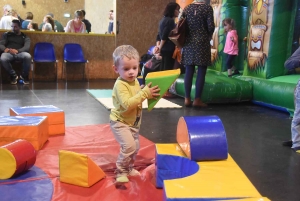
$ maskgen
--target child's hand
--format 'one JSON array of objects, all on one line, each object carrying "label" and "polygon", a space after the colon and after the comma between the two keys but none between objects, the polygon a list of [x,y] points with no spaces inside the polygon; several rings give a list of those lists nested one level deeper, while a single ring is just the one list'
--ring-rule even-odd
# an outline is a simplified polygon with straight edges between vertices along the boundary
[{"label": "child's hand", "polygon": [[157,85],[153,87],[151,87],[152,83],[150,82],[147,86],[149,87],[151,95],[153,95],[151,96],[155,98],[153,99],[157,99],[154,97],[157,97],[161,95],[158,93],[160,90],[158,86],[159,85]]},{"label": "child's hand", "polygon": [[232,37],[230,37],[231,41],[233,41],[235,39]]}]

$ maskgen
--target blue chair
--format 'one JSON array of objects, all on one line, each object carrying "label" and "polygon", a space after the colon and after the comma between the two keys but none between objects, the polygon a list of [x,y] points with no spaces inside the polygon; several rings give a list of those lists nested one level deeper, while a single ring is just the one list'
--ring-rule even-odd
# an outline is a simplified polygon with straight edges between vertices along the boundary
[{"label": "blue chair", "polygon": [[[85,68],[83,68],[83,81],[86,77],[85,70],[86,68],[88,72],[87,63],[89,62],[84,57],[83,51],[80,45],[81,44],[71,43],[67,43],[64,47],[64,60],[63,73],[65,76],[66,82],[67,80],[67,63],[85,63]],[[88,76],[87,79],[88,81]]]},{"label": "blue chair", "polygon": [[34,48],[33,63],[33,67],[32,80],[33,82],[36,67],[35,64],[36,63],[53,63],[55,64],[55,68],[56,82],[57,80],[57,66],[58,60],[56,60],[55,52],[54,47],[52,43],[44,42],[38,42],[40,43],[36,43]]}]

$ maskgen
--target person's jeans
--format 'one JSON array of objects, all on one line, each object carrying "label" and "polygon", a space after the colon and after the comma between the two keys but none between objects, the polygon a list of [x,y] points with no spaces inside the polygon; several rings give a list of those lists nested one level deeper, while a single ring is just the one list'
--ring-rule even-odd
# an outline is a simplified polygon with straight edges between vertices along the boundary
[{"label": "person's jeans", "polygon": [[113,31],[113,22],[109,22],[108,31],[108,33],[112,33]]},{"label": "person's jeans", "polygon": [[298,81],[298,83],[296,87],[294,95],[295,97],[295,109],[293,118],[292,122],[291,127],[292,138],[293,144],[292,148],[299,147],[300,147],[300,81]]},{"label": "person's jeans", "polygon": [[22,71],[22,76],[26,77],[30,74],[29,73],[31,62],[31,56],[29,53],[25,52],[22,52],[15,55],[13,55],[9,53],[2,53],[1,58],[1,63],[3,67],[11,76],[16,75],[16,73],[13,69],[11,63],[11,62],[16,61],[21,61],[22,63],[23,68]]},{"label": "person's jeans", "polygon": [[[207,70],[207,66],[198,66],[197,76],[195,86],[195,98],[201,98],[202,92],[204,87],[206,71]],[[185,93],[185,98],[191,98],[191,92],[193,77],[195,70],[195,66],[193,65],[185,65],[186,70],[184,79]]]},{"label": "person's jeans", "polygon": [[137,128],[131,127],[121,122],[111,120],[110,122],[110,126],[116,140],[120,145],[120,151],[116,164],[117,169],[117,173],[120,174],[124,173],[126,174],[130,172],[133,167],[134,161],[140,147],[139,140],[139,128]]}]

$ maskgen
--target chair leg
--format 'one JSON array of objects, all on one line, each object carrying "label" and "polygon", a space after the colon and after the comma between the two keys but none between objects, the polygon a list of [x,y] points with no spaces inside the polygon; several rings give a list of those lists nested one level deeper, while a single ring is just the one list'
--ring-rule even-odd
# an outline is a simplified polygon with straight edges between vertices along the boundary
[{"label": "chair leg", "polygon": [[89,81],[89,72],[88,63],[86,63],[87,72],[86,76],[88,83]]},{"label": "chair leg", "polygon": [[58,69],[57,68],[57,62],[55,62],[55,78],[57,83],[58,78],[57,73]]}]

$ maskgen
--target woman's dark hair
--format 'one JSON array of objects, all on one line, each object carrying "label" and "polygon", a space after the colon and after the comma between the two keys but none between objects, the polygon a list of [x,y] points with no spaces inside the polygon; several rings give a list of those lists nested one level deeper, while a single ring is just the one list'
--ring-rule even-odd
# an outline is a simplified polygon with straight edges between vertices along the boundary
[{"label": "woman's dark hair", "polygon": [[174,17],[174,13],[177,8],[179,11],[180,7],[179,4],[178,4],[174,2],[170,2],[166,7],[163,13],[163,14],[165,17],[169,17],[173,18]]}]

